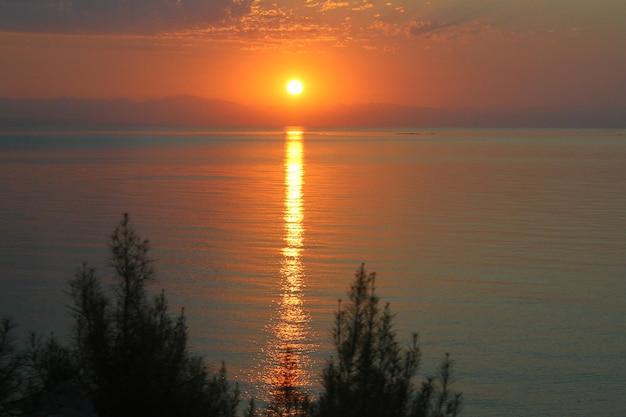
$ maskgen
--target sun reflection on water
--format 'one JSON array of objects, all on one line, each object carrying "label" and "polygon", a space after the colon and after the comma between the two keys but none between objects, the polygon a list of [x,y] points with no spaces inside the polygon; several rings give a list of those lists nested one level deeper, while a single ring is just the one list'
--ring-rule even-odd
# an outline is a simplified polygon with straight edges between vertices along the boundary
[{"label": "sun reflection on water", "polygon": [[304,179],[302,131],[289,129],[286,133],[285,152],[285,194],[283,224],[284,228],[284,245],[282,249],[280,276],[280,297],[277,303],[277,310],[268,327],[271,333],[267,351],[267,365],[263,371],[262,378],[268,389],[269,400],[273,402],[275,407],[281,407],[288,402],[299,399],[310,385],[311,377],[311,361],[309,355],[314,347],[311,342],[310,316],[305,307],[305,275],[301,260],[304,235],[304,207],[302,190]]}]

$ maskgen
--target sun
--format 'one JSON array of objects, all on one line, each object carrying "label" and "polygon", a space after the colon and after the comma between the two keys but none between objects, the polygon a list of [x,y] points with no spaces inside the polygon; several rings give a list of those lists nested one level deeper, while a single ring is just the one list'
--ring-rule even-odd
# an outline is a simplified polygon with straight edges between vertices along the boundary
[{"label": "sun", "polygon": [[302,83],[298,80],[292,80],[287,83],[287,84],[286,88],[289,94],[293,95],[297,95],[301,94],[304,88]]}]

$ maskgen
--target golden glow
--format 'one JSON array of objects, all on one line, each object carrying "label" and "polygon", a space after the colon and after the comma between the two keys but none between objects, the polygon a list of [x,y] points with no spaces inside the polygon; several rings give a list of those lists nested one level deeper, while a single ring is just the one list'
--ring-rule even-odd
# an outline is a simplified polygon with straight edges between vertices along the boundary
[{"label": "golden glow", "polygon": [[297,95],[301,94],[304,88],[302,83],[298,80],[293,80],[289,81],[286,87],[289,94],[293,95]]},{"label": "golden glow", "polygon": [[[302,144],[300,140],[289,139],[286,154],[286,181],[285,214],[284,219],[285,223],[286,235],[285,239],[287,244],[283,250],[283,254],[292,254],[291,261],[299,260],[299,252],[302,245],[302,237],[303,233],[302,224],[303,215],[302,210]],[[291,137],[296,137],[301,135],[291,135]]]},{"label": "golden glow", "polygon": [[280,271],[280,284],[281,294],[278,301],[276,317],[270,322],[269,328],[273,335],[268,345],[267,354],[268,366],[264,369],[262,378],[268,386],[270,401],[275,401],[275,406],[280,408],[288,394],[293,401],[294,395],[298,396],[303,394],[303,389],[310,383],[310,360],[308,354],[313,348],[310,341],[309,315],[305,308],[304,281],[305,276],[301,260],[304,243],[304,203],[302,190],[304,179],[302,130],[291,129],[286,134],[284,170],[285,168],[285,193],[283,218],[284,232],[284,245],[282,249],[282,263]]}]

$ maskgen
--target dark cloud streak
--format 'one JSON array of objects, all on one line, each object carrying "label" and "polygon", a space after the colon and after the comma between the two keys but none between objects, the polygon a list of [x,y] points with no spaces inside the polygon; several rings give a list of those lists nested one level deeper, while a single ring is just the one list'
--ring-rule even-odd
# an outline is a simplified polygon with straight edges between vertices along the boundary
[{"label": "dark cloud streak", "polygon": [[502,8],[502,5],[496,1],[481,1],[483,2],[466,3],[461,7],[457,4],[442,4],[435,9],[428,11],[425,10],[421,15],[423,19],[410,22],[407,29],[407,34],[413,38],[429,39],[433,38],[442,39],[453,39],[459,36],[477,32],[484,28],[493,27],[498,15]]},{"label": "dark cloud streak", "polygon": [[15,32],[50,33],[92,33],[96,34],[117,33],[148,34],[189,29],[222,21],[235,20],[249,12],[253,0],[0,0],[0,30]]}]

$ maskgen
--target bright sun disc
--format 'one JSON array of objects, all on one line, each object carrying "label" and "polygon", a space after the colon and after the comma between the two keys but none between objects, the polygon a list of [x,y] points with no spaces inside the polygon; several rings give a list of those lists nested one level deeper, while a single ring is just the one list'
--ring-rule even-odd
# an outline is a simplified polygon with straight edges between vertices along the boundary
[{"label": "bright sun disc", "polygon": [[300,94],[303,90],[303,84],[298,80],[291,80],[287,85],[287,89],[288,93],[292,95],[296,95]]}]

